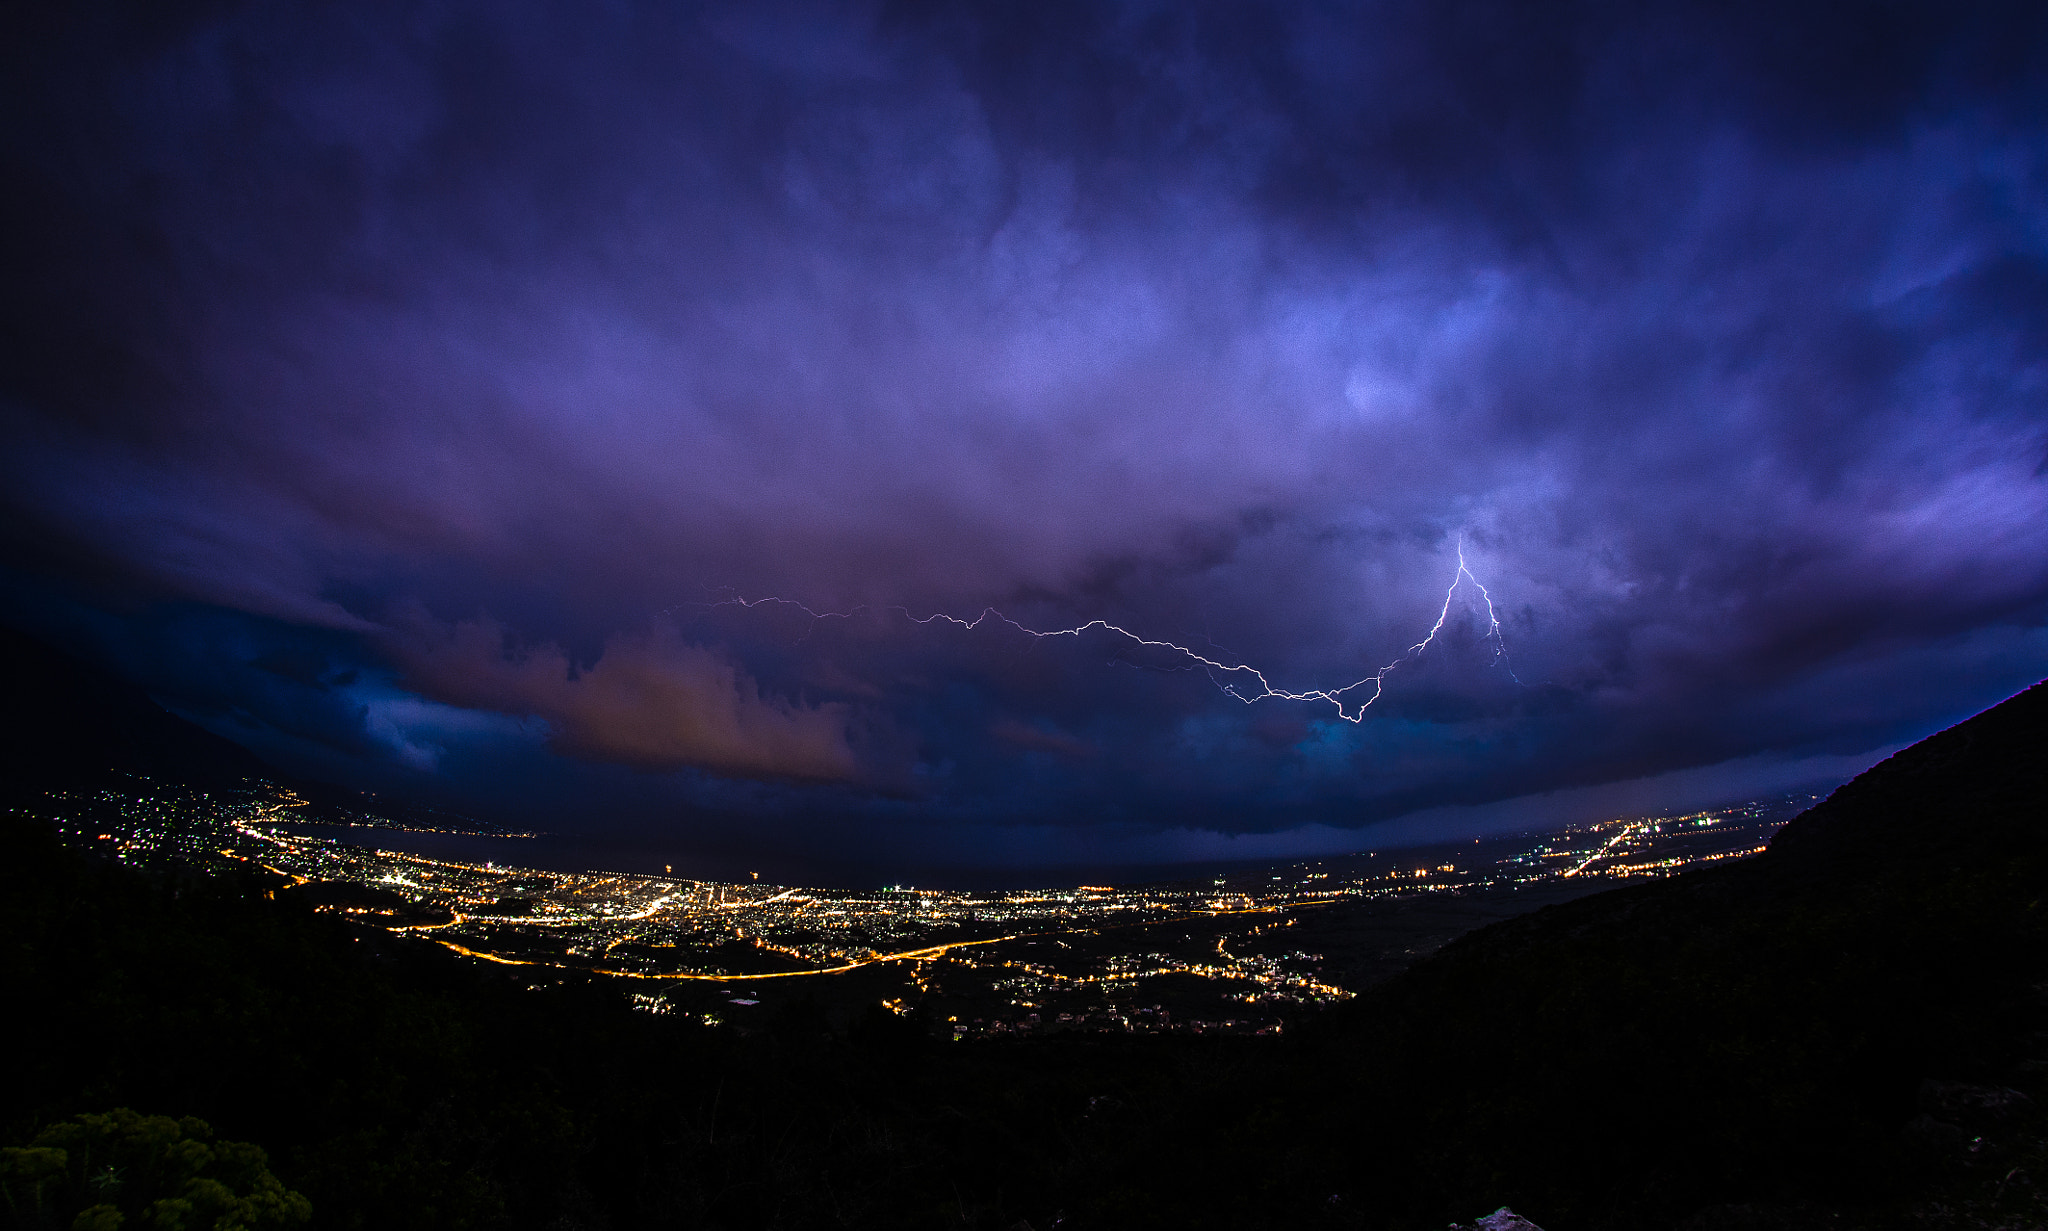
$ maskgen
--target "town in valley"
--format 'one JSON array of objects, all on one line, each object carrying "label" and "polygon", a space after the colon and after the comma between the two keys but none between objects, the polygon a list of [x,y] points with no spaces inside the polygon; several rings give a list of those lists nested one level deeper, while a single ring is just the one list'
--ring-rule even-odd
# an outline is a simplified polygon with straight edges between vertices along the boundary
[{"label": "town in valley", "polygon": [[[1779,826],[1815,799],[1801,793],[1681,815],[1611,818],[1548,832],[1214,871],[1179,880],[978,891],[897,885],[855,890],[604,871],[558,872],[493,861],[469,862],[392,848],[422,821],[312,803],[290,788],[251,779],[240,790],[210,791],[134,777],[90,791],[52,792],[37,807],[68,842],[132,864],[260,874],[282,894],[398,941],[439,946],[536,986],[576,979],[614,982],[637,1008],[747,1031],[799,1005],[841,1020],[880,1008],[960,1041],[1077,1032],[1274,1034],[1306,1010],[1343,1001],[1470,929],[1617,884],[1759,853]],[[496,834],[509,849],[528,835]]]}]

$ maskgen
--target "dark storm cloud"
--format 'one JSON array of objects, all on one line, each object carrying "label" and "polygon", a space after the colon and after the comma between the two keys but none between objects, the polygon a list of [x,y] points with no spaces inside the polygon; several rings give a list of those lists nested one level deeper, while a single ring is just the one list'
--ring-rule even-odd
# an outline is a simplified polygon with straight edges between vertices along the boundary
[{"label": "dark storm cloud", "polygon": [[445,637],[411,638],[399,652],[413,683],[430,693],[474,707],[546,717],[556,733],[552,742],[561,752],[660,770],[694,765],[725,774],[806,779],[856,778],[858,767],[847,740],[844,705],[792,705],[761,697],[758,685],[717,653],[680,641],[669,628],[612,639],[596,662],[581,671],[554,645],[508,653],[502,628],[483,622],[465,622]]},{"label": "dark storm cloud", "polygon": [[[728,817],[816,816],[885,845],[892,827],[1029,821],[1241,830],[1364,823],[1407,810],[1629,779],[1768,752],[1846,754],[1912,736],[2048,669],[2048,275],[2044,19],[2029,6],[614,6],[526,5],[73,9],[20,17],[7,71],[5,474],[23,575],[90,578],[108,592],[198,602],[322,640],[347,686],[285,653],[249,654],[205,706],[455,784],[488,759],[557,753],[675,773],[661,789]],[[1191,660],[1100,633],[1052,641],[908,618],[997,605],[1041,631],[1103,618],[1301,690],[1352,683],[1397,660],[1438,618],[1462,547],[1502,622],[1493,638],[1473,584],[1458,589],[1430,651],[1403,661],[1361,723],[1314,703],[1236,701]],[[715,603],[776,595],[857,619]]]}]

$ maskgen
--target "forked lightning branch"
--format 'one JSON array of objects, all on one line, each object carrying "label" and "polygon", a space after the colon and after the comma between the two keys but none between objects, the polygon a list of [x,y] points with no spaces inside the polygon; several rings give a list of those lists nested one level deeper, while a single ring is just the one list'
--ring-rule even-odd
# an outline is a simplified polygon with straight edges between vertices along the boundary
[{"label": "forked lightning branch", "polygon": [[[1268,700],[1329,703],[1340,718],[1355,724],[1363,721],[1366,711],[1384,695],[1386,676],[1426,651],[1445,627],[1458,589],[1468,584],[1478,592],[1486,614],[1486,640],[1493,644],[1494,661],[1516,680],[1490,590],[1469,570],[1462,538],[1457,542],[1457,565],[1435,622],[1419,641],[1407,647],[1400,656],[1371,673],[1340,687],[1294,690],[1275,686],[1263,671],[1248,664],[1223,662],[1177,642],[1146,637],[1121,625],[1100,618],[1067,628],[1034,629],[990,606],[971,619],[944,613],[917,616],[901,605],[879,609],[900,614],[916,625],[947,623],[972,632],[990,623],[1000,623],[1037,639],[1076,638],[1096,630],[1125,639],[1134,646],[1183,656],[1191,666],[1203,670],[1224,694],[1247,704]],[[864,604],[842,612],[819,612],[794,599],[771,596],[753,599],[735,597],[704,605],[711,607],[736,606],[747,609],[765,606],[795,607],[816,621],[854,618],[873,609]],[[1361,701],[1349,699],[1370,687]]]}]

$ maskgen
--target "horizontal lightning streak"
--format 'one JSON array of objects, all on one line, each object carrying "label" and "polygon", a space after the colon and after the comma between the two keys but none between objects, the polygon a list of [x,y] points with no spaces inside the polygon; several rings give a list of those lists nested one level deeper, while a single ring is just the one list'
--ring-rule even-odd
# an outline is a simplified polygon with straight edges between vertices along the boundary
[{"label": "horizontal lightning streak", "polygon": [[[1100,618],[1070,628],[1039,630],[1024,625],[991,606],[970,620],[942,612],[920,617],[898,604],[880,609],[898,613],[919,626],[942,622],[972,631],[993,619],[1037,639],[1075,637],[1097,630],[1123,637],[1135,646],[1163,650],[1184,656],[1195,667],[1205,670],[1223,693],[1246,704],[1269,700],[1331,703],[1339,717],[1354,724],[1362,722],[1366,711],[1383,696],[1385,676],[1423,652],[1444,628],[1457,589],[1467,581],[1480,593],[1488,616],[1487,638],[1495,644],[1494,661],[1501,663],[1516,682],[1490,592],[1468,568],[1461,537],[1457,545],[1457,567],[1436,620],[1426,635],[1399,657],[1374,672],[1342,687],[1296,691],[1275,687],[1263,672],[1249,665],[1224,663],[1175,642],[1149,638]],[[792,606],[816,620],[853,618],[872,608],[864,604],[844,612],[818,612],[799,601],[773,596],[749,600],[741,596],[701,605],[709,607],[738,606],[747,609],[765,605]],[[1371,696],[1347,705],[1346,696],[1371,684]],[[1217,676],[1237,677],[1226,683]]]}]

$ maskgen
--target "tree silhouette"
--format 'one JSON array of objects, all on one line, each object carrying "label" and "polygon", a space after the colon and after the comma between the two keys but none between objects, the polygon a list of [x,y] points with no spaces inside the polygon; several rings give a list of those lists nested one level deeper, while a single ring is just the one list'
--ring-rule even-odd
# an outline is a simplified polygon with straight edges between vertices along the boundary
[{"label": "tree silhouette", "polygon": [[29,1146],[0,1150],[0,1188],[12,1223],[21,1229],[70,1227],[75,1231],[106,1231],[130,1225],[166,1231],[257,1231],[298,1226],[311,1218],[307,1198],[286,1188],[270,1171],[264,1150],[249,1143],[216,1140],[204,1120],[143,1115],[124,1107],[102,1114],[85,1114],[46,1127]]}]

